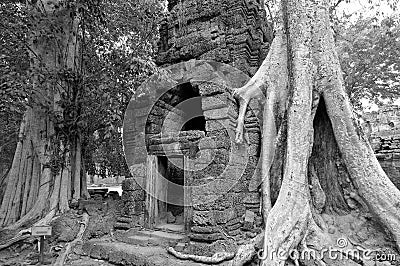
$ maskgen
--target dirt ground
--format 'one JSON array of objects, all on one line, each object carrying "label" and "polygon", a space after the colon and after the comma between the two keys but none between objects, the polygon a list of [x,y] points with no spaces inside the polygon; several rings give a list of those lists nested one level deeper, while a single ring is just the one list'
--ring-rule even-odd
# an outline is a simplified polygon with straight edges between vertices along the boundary
[{"label": "dirt ground", "polygon": [[[94,259],[84,255],[82,251],[82,244],[88,240],[110,238],[112,235],[113,226],[115,222],[115,218],[119,209],[120,200],[107,199],[105,200],[96,200],[85,206],[78,206],[54,220],[51,224],[52,228],[52,236],[45,239],[44,258],[46,265],[53,265],[57,258],[63,251],[66,244],[74,240],[79,230],[83,211],[88,212],[90,216],[88,225],[83,236],[83,242],[77,244],[73,250],[68,256],[65,265],[81,265],[85,266],[94,265],[112,265],[105,261]],[[9,266],[32,265],[41,265],[39,262],[39,253],[38,249],[39,241],[38,237],[32,237],[15,244],[8,248],[0,251],[0,265]],[[4,242],[1,238],[0,242]]]},{"label": "dirt ground", "polygon": [[[69,254],[64,265],[76,266],[147,265],[162,266],[167,265],[180,266],[200,266],[205,264],[184,260],[178,260],[165,250],[177,236],[179,242],[184,242],[181,235],[176,235],[160,231],[148,231],[141,229],[119,230],[114,230],[114,225],[118,224],[119,211],[121,207],[121,201],[110,199],[105,200],[97,199],[82,203],[56,219],[51,224],[53,232],[52,236],[47,238],[45,244],[45,261],[47,265],[53,265],[57,259],[63,252],[66,245],[75,239],[81,226],[83,213],[89,213],[89,221],[81,242],[77,243]],[[0,251],[0,265],[9,266],[32,265],[39,265],[38,238],[31,237]],[[358,234],[354,237],[354,241],[361,241],[361,238],[374,239],[374,247],[387,242],[383,236],[375,233],[369,229],[367,221],[346,216],[342,216],[340,220],[330,222],[339,225],[339,233],[345,232],[348,226],[359,227]],[[396,256],[396,261],[376,262],[370,265],[400,265],[400,258]],[[0,230],[0,243],[4,242],[5,233]],[[386,254],[395,254],[394,250],[387,250]],[[228,265],[226,261],[220,264],[220,266]],[[349,220],[356,221],[357,224],[351,224]]]},{"label": "dirt ground", "polygon": [[[83,214],[85,212],[89,214],[89,221],[81,242],[77,243],[68,256],[64,265],[75,266],[97,266],[120,265],[143,265],[162,266],[166,265],[183,266],[204,266],[204,264],[194,262],[186,260],[180,260],[168,253],[166,247],[170,245],[172,241],[180,241],[182,236],[158,231],[148,231],[140,229],[132,229],[128,231],[120,230],[114,230],[114,226],[118,223],[119,212],[121,205],[121,201],[112,199],[100,200],[91,200],[77,206],[73,209],[54,220],[51,224],[53,232],[51,237],[47,238],[44,250],[45,252],[45,265],[54,265],[58,257],[62,254],[67,243],[73,241],[76,237],[80,228]],[[0,250],[0,265],[8,266],[33,265],[39,265],[38,238],[31,237],[23,241],[17,243],[6,249]],[[0,242],[4,242],[1,236],[5,236],[4,232],[0,232]]]}]

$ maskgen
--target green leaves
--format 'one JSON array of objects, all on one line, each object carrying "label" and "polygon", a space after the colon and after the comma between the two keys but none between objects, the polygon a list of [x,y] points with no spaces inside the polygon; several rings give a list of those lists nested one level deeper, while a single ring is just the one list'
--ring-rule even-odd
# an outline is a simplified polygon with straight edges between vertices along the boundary
[{"label": "green leaves", "polygon": [[342,68],[345,78],[345,85],[353,104],[360,105],[360,99],[364,98],[368,98],[379,105],[382,104],[382,98],[386,98],[391,99],[400,97],[400,18],[397,16],[393,16],[378,22],[373,18],[356,21],[358,22],[346,29],[342,35],[338,37],[338,45]]}]

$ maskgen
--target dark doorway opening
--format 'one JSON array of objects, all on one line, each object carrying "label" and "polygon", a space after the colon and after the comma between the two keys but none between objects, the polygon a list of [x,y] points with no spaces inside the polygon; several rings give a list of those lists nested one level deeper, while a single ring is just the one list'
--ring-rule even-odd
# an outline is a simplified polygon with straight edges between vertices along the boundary
[{"label": "dark doorway opening", "polygon": [[167,156],[158,156],[158,170],[161,175],[159,178],[164,179],[158,183],[163,184],[158,188],[160,195],[158,202],[159,217],[156,217],[156,228],[174,231],[184,231],[184,165],[183,156],[165,157]]},{"label": "dark doorway opening", "polygon": [[173,92],[176,96],[176,101],[171,104],[182,111],[183,111],[185,115],[184,119],[185,123],[181,130],[184,131],[195,130],[206,131],[206,121],[203,113],[202,104],[202,98],[200,95],[198,87],[194,86],[190,83],[185,83],[180,85],[173,89]]}]

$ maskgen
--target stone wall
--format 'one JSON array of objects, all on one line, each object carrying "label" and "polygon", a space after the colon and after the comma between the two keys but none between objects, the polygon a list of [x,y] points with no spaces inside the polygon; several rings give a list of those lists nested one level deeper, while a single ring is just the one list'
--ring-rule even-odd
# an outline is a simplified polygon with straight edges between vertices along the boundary
[{"label": "stone wall", "polygon": [[[248,136],[249,142],[238,146],[234,141],[237,113],[237,106],[231,95],[221,88],[217,88],[211,84],[203,83],[198,85],[202,96],[202,104],[206,121],[206,137],[200,140],[198,158],[190,162],[190,168],[195,170],[190,173],[188,177],[192,186],[192,201],[193,207],[191,233],[190,237],[192,241],[209,242],[225,239],[227,234],[233,237],[256,229],[256,220],[260,222],[261,216],[259,212],[260,206],[260,196],[258,192],[258,188],[250,185],[259,173],[258,163],[260,152],[260,109],[254,101],[251,107],[253,111],[248,112],[245,122],[246,132]],[[246,211],[252,217],[246,225],[245,221]],[[220,94],[214,95],[219,90]]]},{"label": "stone wall", "polygon": [[367,112],[363,114],[364,125],[364,129],[366,133],[373,137],[377,136],[385,136],[389,137],[395,134],[400,134],[400,106],[389,106],[383,107],[380,111]]},{"label": "stone wall", "polygon": [[[255,179],[259,180],[259,166],[261,126],[260,121],[261,110],[257,102],[253,101],[246,116],[245,127],[248,143],[238,145],[234,143],[236,124],[238,113],[237,105],[228,88],[205,82],[201,82],[192,84],[200,94],[202,111],[205,118],[205,131],[194,130],[188,131],[180,131],[184,115],[182,111],[172,106],[170,100],[175,99],[173,105],[179,104],[185,97],[172,97],[180,94],[178,90],[170,90],[154,104],[146,123],[146,132],[147,154],[159,156],[165,156],[183,154],[189,160],[187,172],[185,177],[187,185],[191,186],[191,204],[193,205],[191,231],[190,237],[192,241],[210,242],[225,239],[225,235],[221,231],[221,227],[229,236],[235,236],[258,230],[261,224],[260,203],[260,197]],[[136,185],[134,180],[126,180],[124,188],[125,213],[131,215],[142,215],[145,198]],[[174,121],[168,120],[169,114],[177,119]],[[163,127],[168,122],[168,134]],[[245,217],[249,218],[245,224]]]},{"label": "stone wall", "polygon": [[364,122],[363,127],[369,138],[373,150],[383,169],[395,185],[400,189],[400,106],[387,106],[378,111],[370,112],[364,114],[363,117]]},{"label": "stone wall", "polygon": [[181,0],[177,1],[169,1],[169,15],[163,22],[160,29],[160,37],[158,57],[158,65],[167,65],[192,59],[214,60],[219,62],[228,63],[250,75],[254,74],[266,56],[272,39],[272,31],[267,22],[263,2],[258,0]]},{"label": "stone wall", "polygon": [[376,156],[383,169],[394,184],[400,189],[400,134],[394,134],[390,136],[378,136],[376,135],[370,138],[371,144],[374,150]]},{"label": "stone wall", "polygon": [[[196,247],[209,249],[217,241],[232,238],[243,239],[253,236],[261,230],[262,220],[260,210],[260,167],[259,163],[262,114],[261,108],[257,101],[251,101],[245,117],[245,144],[235,144],[235,135],[238,112],[238,107],[232,96],[232,89],[246,83],[249,77],[242,73],[233,73],[229,66],[212,62],[197,61],[184,63],[190,74],[186,83],[181,81],[181,75],[177,75],[180,79],[182,85],[168,89],[157,98],[155,94],[157,85],[151,81],[145,90],[147,94],[133,98],[128,108],[124,123],[124,148],[129,166],[134,178],[125,179],[123,196],[124,204],[124,214],[134,218],[138,224],[146,224],[146,196],[142,192],[146,185],[147,174],[146,156],[176,156],[180,154],[185,155],[185,185],[190,186],[190,210],[186,210],[189,215],[190,227],[189,239],[197,242]],[[199,99],[200,107],[197,114],[204,117],[204,127],[196,129],[186,128],[190,131],[182,131],[182,126],[187,118],[185,113],[177,107],[183,102],[194,98]],[[163,131],[163,126],[168,120],[168,113],[175,117],[169,126],[169,133]],[[146,128],[142,134],[138,128]],[[142,104],[147,103],[147,110]],[[210,82],[198,80],[214,80]],[[179,66],[176,72],[181,71]],[[146,114],[147,119],[143,120]]]},{"label": "stone wall", "polygon": [[[202,251],[198,253],[204,255],[209,254],[204,250],[209,249],[211,256],[215,251],[211,243],[234,238],[243,239],[254,236],[261,228],[261,224],[259,184],[261,179],[259,161],[262,113],[256,101],[251,101],[245,120],[246,140],[245,144],[239,145],[234,144],[237,113],[237,105],[232,96],[232,88],[242,87],[256,71],[266,57],[272,37],[272,31],[267,24],[263,1],[255,0],[169,0],[168,5],[169,14],[164,20],[160,28],[160,37],[157,61],[158,65],[172,67],[172,78],[180,85],[186,78],[192,87],[196,88],[201,99],[201,108],[205,121],[204,136],[193,137],[183,136],[184,132],[165,137],[167,131],[176,131],[186,114],[174,109],[179,102],[184,101],[186,96],[180,93],[186,89],[173,86],[158,99],[154,92],[175,82],[166,82],[165,86],[156,86],[150,82],[142,95],[138,90],[137,96],[129,104],[124,122],[124,147],[128,165],[134,178],[127,179],[124,183],[125,214],[135,217],[143,223],[145,198],[136,190],[137,186],[144,188],[146,180],[146,158],[147,154],[160,155],[180,152],[189,158],[185,178],[192,188],[191,192],[192,208],[191,212],[190,239],[198,243],[194,246]],[[192,59],[210,60],[228,64],[243,71],[247,76],[228,67],[214,62],[191,62]],[[168,130],[162,130],[167,115],[172,112],[173,116]],[[183,66],[174,65],[180,62],[188,62]],[[199,81],[213,80],[213,84]],[[181,76],[183,68],[188,73]],[[138,129],[146,127],[145,133]],[[135,203],[128,200],[135,198]],[[196,254],[198,250],[191,250]]]}]

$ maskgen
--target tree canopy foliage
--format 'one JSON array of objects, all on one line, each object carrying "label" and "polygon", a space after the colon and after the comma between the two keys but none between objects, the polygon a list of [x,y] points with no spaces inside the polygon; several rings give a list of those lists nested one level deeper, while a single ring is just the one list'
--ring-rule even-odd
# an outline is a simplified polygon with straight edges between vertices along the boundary
[{"label": "tree canopy foliage", "polygon": [[367,98],[378,105],[382,105],[382,98],[394,99],[400,97],[400,16],[392,16],[379,21],[375,18],[367,18],[358,20],[352,25],[344,29],[342,34],[337,37],[342,69],[345,75],[345,86],[349,95],[352,100],[353,105],[360,105],[361,98]]},{"label": "tree canopy foliage", "polygon": [[[77,91],[61,94],[60,104],[73,116],[63,116],[62,120],[56,123],[63,135],[70,135],[78,129],[83,135],[83,146],[86,169],[91,175],[96,173],[96,163],[104,174],[105,170],[116,175],[128,175],[122,152],[120,130],[126,105],[135,89],[142,81],[157,70],[153,60],[156,52],[158,33],[158,25],[164,11],[164,1],[151,1],[93,0],[91,1],[66,1],[80,5],[82,18],[80,28],[82,40],[81,54],[83,63],[79,74],[70,72],[66,69],[53,73],[43,69],[37,69],[45,80],[57,78],[72,81]],[[381,97],[398,98],[399,74],[399,40],[400,36],[399,17],[394,16],[378,21],[377,16],[370,18],[360,18],[350,24],[349,17],[334,13],[339,6],[350,1],[342,0],[331,1],[331,12],[340,49],[339,53],[345,77],[346,87],[354,105],[360,105],[360,100],[366,97],[378,101]],[[33,73],[28,71],[30,63],[28,55],[29,49],[27,35],[37,22],[37,18],[28,15],[25,4],[18,1],[7,0],[0,3],[0,14],[2,18],[0,25],[0,125],[2,129],[0,133],[0,173],[10,165],[17,140],[19,126],[26,104],[30,103],[33,94],[31,77]],[[268,12],[273,19],[276,1],[265,1]],[[389,4],[394,10],[398,1],[389,0]],[[51,34],[51,30],[44,30],[42,34]],[[370,2],[371,7],[381,3]],[[79,116],[75,113],[79,108]],[[79,97],[74,96],[78,91]]]},{"label": "tree canopy foliage", "polygon": [[[398,14],[398,10],[399,0],[394,0],[378,1],[372,0],[355,3],[357,1],[347,0],[330,0],[330,13],[332,28],[335,33],[335,37],[342,68],[345,80],[345,86],[354,107],[361,110],[362,106],[362,99],[367,99],[371,102],[381,106],[388,99],[392,100],[400,97],[399,91],[399,86],[400,72],[399,68],[400,62],[399,56],[400,50],[400,18]],[[265,0],[267,12],[274,22],[277,10],[277,0]]]},{"label": "tree canopy foliage", "polygon": [[95,174],[95,162],[104,172],[106,168],[113,174],[124,175],[128,173],[123,158],[120,133],[125,108],[136,88],[144,79],[157,70],[153,60],[156,50],[158,35],[158,25],[164,10],[162,1],[128,1],[95,0],[91,1],[66,1],[65,4],[78,5],[80,20],[79,32],[81,43],[79,48],[82,64],[77,72],[66,68],[54,70],[42,68],[30,69],[28,34],[44,22],[53,26],[40,28],[40,37],[47,36],[51,38],[58,29],[55,25],[45,21],[43,17],[29,15],[26,4],[15,1],[3,1],[0,5],[0,14],[2,18],[0,36],[0,88],[0,139],[1,159],[0,172],[10,166],[18,137],[19,126],[26,106],[33,103],[35,93],[32,79],[32,75],[39,75],[43,84],[50,81],[68,84],[62,92],[58,104],[65,110],[63,115],[53,114],[56,126],[63,138],[68,138],[79,131],[82,137],[85,164],[89,173]]},{"label": "tree canopy foliage", "polygon": [[[154,61],[158,37],[158,23],[162,16],[163,7],[159,2],[145,1],[119,1],[103,1],[103,10],[108,11],[104,15],[105,23],[93,28],[85,44],[84,58],[86,73],[86,86],[89,97],[82,98],[85,117],[85,163],[90,174],[103,174],[108,170],[109,173],[117,175],[129,175],[123,155],[122,148],[121,131],[123,118],[126,107],[136,88],[150,75],[157,71]],[[100,170],[100,173],[96,173],[96,164]]]},{"label": "tree canopy foliage", "polygon": [[13,1],[4,1],[0,3],[0,17],[2,17],[0,24],[0,118],[0,175],[11,163],[16,144],[19,126],[24,110],[24,104],[26,104],[27,90],[26,72],[29,66],[29,62],[25,44],[25,37],[27,30],[27,19],[22,5],[15,4]]}]

